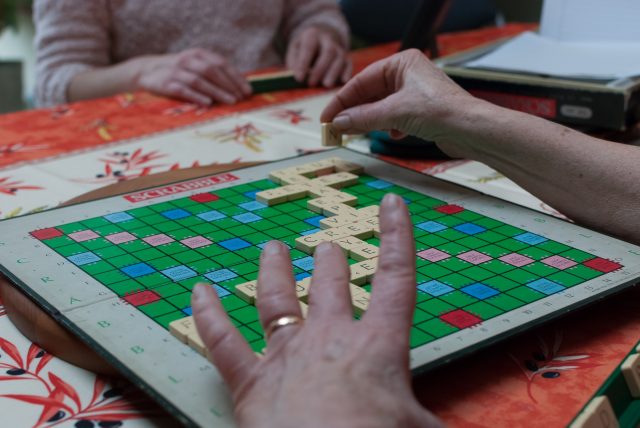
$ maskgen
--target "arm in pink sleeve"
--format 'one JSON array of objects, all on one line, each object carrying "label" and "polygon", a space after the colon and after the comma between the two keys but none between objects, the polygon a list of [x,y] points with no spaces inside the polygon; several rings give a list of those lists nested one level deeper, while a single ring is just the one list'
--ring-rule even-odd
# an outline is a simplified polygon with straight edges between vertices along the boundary
[{"label": "arm in pink sleeve", "polygon": [[336,0],[285,0],[285,15],[283,21],[283,34],[288,42],[295,36],[295,34],[308,27],[314,26],[326,28],[333,32],[345,49],[349,49],[349,30],[348,25],[340,10]]},{"label": "arm in pink sleeve", "polygon": [[36,26],[36,40],[37,62],[36,66],[37,80],[36,88],[37,102],[40,106],[52,105],[67,102],[67,90],[72,79],[81,72],[97,67],[103,67],[110,64],[109,14],[107,0],[34,0],[34,19]]}]

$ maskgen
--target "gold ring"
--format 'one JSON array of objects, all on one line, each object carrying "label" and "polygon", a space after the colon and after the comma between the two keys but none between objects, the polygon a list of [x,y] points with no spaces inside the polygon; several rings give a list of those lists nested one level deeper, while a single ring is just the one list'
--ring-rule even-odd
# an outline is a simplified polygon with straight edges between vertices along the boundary
[{"label": "gold ring", "polygon": [[304,321],[301,317],[294,315],[286,315],[288,316],[283,316],[271,321],[265,329],[265,336],[268,340],[277,329],[287,326],[300,324]]}]

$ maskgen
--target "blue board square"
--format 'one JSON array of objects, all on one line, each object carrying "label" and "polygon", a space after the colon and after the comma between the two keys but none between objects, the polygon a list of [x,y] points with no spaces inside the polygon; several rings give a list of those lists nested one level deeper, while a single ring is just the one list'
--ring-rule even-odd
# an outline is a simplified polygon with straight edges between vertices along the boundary
[{"label": "blue board square", "polygon": [[242,208],[248,211],[254,211],[266,208],[268,206],[257,201],[251,201],[249,202],[243,203],[239,205]]},{"label": "blue board square", "polygon": [[322,231],[321,230],[320,228],[315,228],[313,229],[299,233],[303,236],[309,235],[318,232]]},{"label": "blue board square", "polygon": [[178,266],[163,270],[160,272],[174,281],[179,281],[194,277],[198,274],[191,269],[185,266]]},{"label": "blue board square", "polygon": [[190,306],[185,308],[181,311],[185,314],[189,316],[192,316],[192,307]]},{"label": "blue board square", "polygon": [[535,245],[539,244],[548,240],[548,239],[536,234],[530,232],[526,232],[526,233],[521,234],[514,237],[514,239],[515,239],[521,242],[526,243],[530,245]]},{"label": "blue board square", "polygon": [[239,250],[251,246],[251,244],[244,240],[240,238],[233,238],[231,239],[219,242],[218,244],[228,250],[233,251]]},{"label": "blue board square", "polygon": [[454,227],[454,229],[460,232],[470,235],[472,235],[486,231],[486,228],[477,225],[472,223],[465,223]]},{"label": "blue board square", "polygon": [[418,285],[418,290],[431,295],[435,297],[446,294],[454,290],[453,288],[441,282],[434,280],[432,280]]},{"label": "blue board square", "polygon": [[131,277],[135,278],[156,272],[153,268],[145,263],[140,263],[132,265],[121,268],[122,272]]},{"label": "blue board square", "polygon": [[176,220],[188,217],[191,215],[188,211],[181,209],[172,209],[174,210],[170,210],[162,212],[161,214],[165,217],[171,220]]},{"label": "blue board square", "polygon": [[238,275],[232,271],[228,269],[221,269],[209,273],[204,276],[215,283],[217,283],[232,279],[237,277]]},{"label": "blue board square", "polygon": [[217,293],[219,298],[222,298],[227,296],[231,294],[228,290],[223,287],[219,285],[214,285],[214,288]]},{"label": "blue board square", "polygon": [[251,199],[255,199],[257,193],[261,191],[262,190],[253,190],[244,193],[245,196]]},{"label": "blue board square", "polygon": [[320,220],[321,220],[327,217],[324,216],[314,216],[316,217],[312,217],[305,220],[304,221],[309,224],[315,227],[315,228],[319,228],[320,226]]},{"label": "blue board square", "polygon": [[220,212],[215,210],[211,210],[197,215],[197,217],[198,217],[203,220],[209,222],[221,219],[226,217],[226,215]]},{"label": "blue board square", "polygon": [[377,180],[366,183],[367,186],[380,190],[388,188],[393,186],[393,184],[383,180]]},{"label": "blue board square", "polygon": [[297,267],[306,271],[310,271],[313,270],[314,264],[314,260],[312,256],[309,256],[293,261],[293,265]]},{"label": "blue board square", "polygon": [[480,283],[475,283],[462,288],[460,290],[467,294],[480,300],[483,300],[494,296],[501,293],[496,290],[490,287]]},{"label": "blue board square", "polygon": [[83,253],[77,254],[67,257],[67,259],[76,265],[79,266],[99,261],[102,259],[95,254],[91,252],[87,252]]},{"label": "blue board square", "polygon": [[295,274],[295,279],[296,281],[300,281],[304,279],[313,276],[309,273],[307,272],[303,272],[296,275]]},{"label": "blue board square", "polygon": [[234,219],[242,223],[249,223],[261,220],[263,218],[255,214],[249,212],[247,213],[239,214],[232,217]]},{"label": "blue board square", "polygon": [[117,212],[119,213],[114,213],[103,216],[103,218],[113,223],[118,223],[131,220],[135,218],[134,217],[127,213],[123,212]]},{"label": "blue board square", "polygon": [[532,282],[528,283],[527,286],[535,290],[547,295],[551,295],[564,290],[566,288],[561,285],[547,279],[542,278]]},{"label": "blue board square", "polygon": [[440,223],[433,221],[428,221],[416,225],[418,228],[428,232],[433,233],[441,231],[447,229],[447,226],[444,225]]}]

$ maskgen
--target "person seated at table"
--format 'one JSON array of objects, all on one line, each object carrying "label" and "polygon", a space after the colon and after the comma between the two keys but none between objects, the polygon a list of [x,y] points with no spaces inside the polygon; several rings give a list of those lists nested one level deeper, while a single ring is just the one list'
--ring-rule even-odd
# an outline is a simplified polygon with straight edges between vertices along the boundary
[{"label": "person seated at table", "polygon": [[[118,0],[34,0],[34,19],[36,27],[37,71],[37,103],[42,106],[100,97],[140,89],[202,105],[217,103],[232,104],[249,96],[252,91],[243,74],[253,70],[286,64],[299,81],[307,80],[310,86],[322,85],[329,88],[350,78],[351,67],[347,54],[349,40],[348,27],[334,0],[281,0],[265,2],[254,0],[219,1],[199,0],[174,1]],[[277,46],[280,39],[286,47],[284,59]]]},{"label": "person seated at table", "polygon": [[[410,388],[409,337],[416,291],[415,254],[411,220],[404,202],[398,195],[387,195],[380,206],[381,246],[378,269],[373,280],[370,307],[360,320],[353,321],[348,284],[350,270],[339,246],[326,242],[316,249],[307,320],[302,320],[287,246],[276,242],[269,243],[262,254],[258,282],[257,305],[268,342],[265,357],[257,358],[227,316],[212,286],[197,285],[191,302],[197,327],[214,363],[230,389],[239,426],[432,427],[441,423],[418,403]],[[475,98],[459,87],[419,51],[407,51],[375,63],[349,81],[328,104],[320,120],[332,123],[346,134],[387,129],[397,138],[407,134],[434,141],[450,154],[486,162],[578,222],[640,244],[640,229],[637,218],[640,208],[640,148],[601,140],[530,115],[502,108]]]}]

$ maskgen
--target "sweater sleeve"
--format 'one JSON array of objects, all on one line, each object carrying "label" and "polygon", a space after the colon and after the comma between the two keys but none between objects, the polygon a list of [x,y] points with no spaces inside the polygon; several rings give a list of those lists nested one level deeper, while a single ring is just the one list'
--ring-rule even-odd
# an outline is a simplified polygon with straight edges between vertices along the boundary
[{"label": "sweater sleeve", "polygon": [[67,89],[73,77],[87,69],[110,65],[110,36],[109,27],[110,21],[107,0],[34,0],[34,20],[36,27],[36,95],[38,106],[48,106],[67,102]]},{"label": "sweater sleeve", "polygon": [[336,0],[285,0],[286,5],[282,31],[287,43],[299,32],[311,26],[317,26],[326,28],[333,32],[341,43],[344,48],[348,49],[350,40],[348,25],[340,10]]}]

